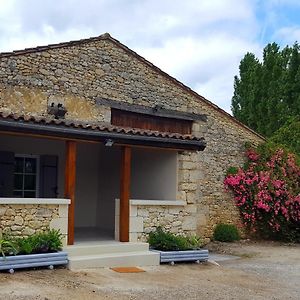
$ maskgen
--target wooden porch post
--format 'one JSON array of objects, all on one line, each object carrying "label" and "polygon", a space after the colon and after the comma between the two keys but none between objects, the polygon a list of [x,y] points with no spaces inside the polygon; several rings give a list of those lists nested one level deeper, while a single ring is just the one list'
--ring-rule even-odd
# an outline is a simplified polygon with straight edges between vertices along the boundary
[{"label": "wooden porch post", "polygon": [[75,194],[75,190],[76,168],[76,146],[77,146],[76,142],[72,141],[66,141],[66,148],[65,171],[65,198],[67,198],[71,200],[71,202],[68,209],[68,245],[73,245],[74,243],[74,224]]},{"label": "wooden porch post", "polygon": [[129,242],[129,221],[130,215],[129,217],[130,195],[130,186],[131,164],[131,148],[125,145],[122,149],[121,169],[120,192],[120,209],[119,232],[119,238],[121,242]]}]

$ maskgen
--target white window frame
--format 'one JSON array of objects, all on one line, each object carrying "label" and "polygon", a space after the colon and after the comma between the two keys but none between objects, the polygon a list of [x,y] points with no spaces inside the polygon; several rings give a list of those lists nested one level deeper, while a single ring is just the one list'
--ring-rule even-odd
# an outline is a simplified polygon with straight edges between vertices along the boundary
[{"label": "white window frame", "polygon": [[[35,198],[39,198],[39,192],[40,174],[40,157],[39,155],[25,154],[16,154],[13,156],[21,158],[35,158],[36,160],[36,185],[35,194]],[[22,189],[22,192],[24,192],[24,189]],[[16,174],[14,171],[14,175]],[[15,192],[15,188],[14,186],[14,190]],[[22,198],[24,198],[23,196]]]}]

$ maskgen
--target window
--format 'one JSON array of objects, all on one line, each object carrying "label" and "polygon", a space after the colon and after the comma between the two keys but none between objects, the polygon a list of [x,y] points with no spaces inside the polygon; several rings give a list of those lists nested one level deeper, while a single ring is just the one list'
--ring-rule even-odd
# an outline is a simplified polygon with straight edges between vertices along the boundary
[{"label": "window", "polygon": [[14,189],[13,194],[15,197],[30,198],[34,198],[38,197],[37,193],[38,189],[38,165],[39,161],[37,156],[23,155],[16,155],[14,163]]}]

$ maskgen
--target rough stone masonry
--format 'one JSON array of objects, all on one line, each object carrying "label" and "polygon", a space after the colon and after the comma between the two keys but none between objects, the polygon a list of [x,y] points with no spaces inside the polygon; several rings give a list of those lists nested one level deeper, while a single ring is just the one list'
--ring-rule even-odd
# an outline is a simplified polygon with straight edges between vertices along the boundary
[{"label": "rough stone masonry", "polygon": [[207,146],[203,152],[181,152],[178,156],[178,191],[177,200],[185,201],[186,205],[176,209],[171,214],[168,208],[168,215],[164,215],[164,209],[160,212],[142,207],[145,221],[144,228],[162,223],[170,229],[175,228],[180,232],[197,233],[206,237],[210,237],[217,222],[239,223],[239,214],[229,194],[224,191],[223,180],[228,166],[241,165],[244,160],[243,151],[246,140],[256,144],[262,141],[261,137],[235,120],[229,115],[202,97],[193,92],[174,79],[164,73],[106,34],[97,38],[51,48],[51,47],[8,55],[0,54],[0,107],[1,111],[38,116],[47,116],[47,105],[57,98],[67,109],[67,119],[91,122],[110,122],[110,107],[97,104],[96,98],[107,99],[151,107],[157,105],[180,112],[187,112],[207,115],[207,121],[194,121],[192,134],[206,138]]}]

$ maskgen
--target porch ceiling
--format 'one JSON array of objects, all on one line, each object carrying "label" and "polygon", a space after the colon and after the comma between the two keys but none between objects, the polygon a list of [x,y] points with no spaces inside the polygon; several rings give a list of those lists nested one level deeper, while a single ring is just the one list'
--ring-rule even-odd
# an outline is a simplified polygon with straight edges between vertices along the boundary
[{"label": "porch ceiling", "polygon": [[55,119],[43,117],[19,115],[10,113],[0,112],[0,131],[7,132],[11,132],[25,134],[30,134],[68,139],[79,139],[83,140],[104,142],[105,140],[110,139],[116,144],[140,145],[156,147],[173,148],[177,149],[198,150],[202,151],[205,149],[206,143],[203,138],[198,138],[189,134],[182,135],[177,133],[163,132],[134,128],[114,126],[106,123],[86,123],[77,121],[61,119]]}]

